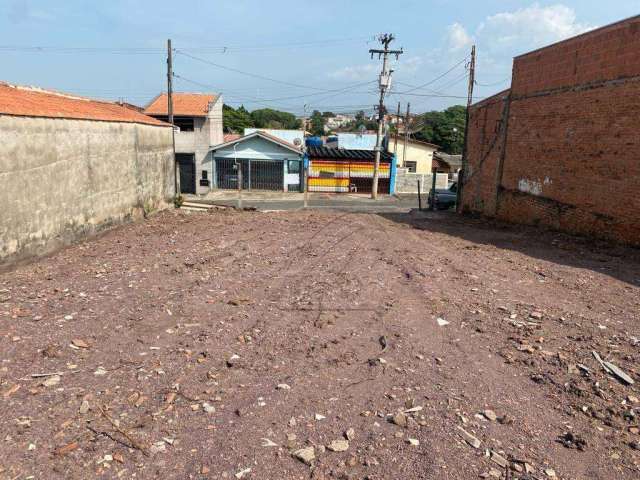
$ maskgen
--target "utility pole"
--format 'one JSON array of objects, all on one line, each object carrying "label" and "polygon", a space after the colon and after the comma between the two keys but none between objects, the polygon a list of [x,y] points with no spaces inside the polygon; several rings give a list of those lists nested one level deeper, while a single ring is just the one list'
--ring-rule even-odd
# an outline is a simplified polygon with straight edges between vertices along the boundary
[{"label": "utility pole", "polygon": [[469,74],[468,97],[465,119],[465,127],[463,148],[462,155],[462,168],[459,174],[456,200],[457,210],[460,214],[462,210],[461,204],[462,196],[468,168],[467,154],[468,150],[468,138],[470,114],[470,109],[473,103],[473,97],[475,82],[476,52],[476,48],[473,44],[471,52],[471,59],[469,65]]},{"label": "utility pole", "polygon": [[401,113],[401,104],[402,103],[398,102],[398,106],[396,118],[396,132],[394,144],[394,155],[397,156],[398,136],[399,132],[398,128],[400,123]]},{"label": "utility pole", "polygon": [[175,148],[175,134],[173,110],[173,73],[172,44],[171,39],[167,39],[167,77],[168,121],[172,126],[173,155],[174,157],[174,174],[175,178],[174,182],[175,194],[176,196],[180,194],[179,175],[179,169],[176,161]]},{"label": "utility pole", "polygon": [[391,75],[393,71],[388,69],[388,55],[395,55],[397,60],[402,53],[403,55],[403,50],[389,50],[389,45],[396,38],[391,34],[381,34],[378,39],[385,49],[370,49],[371,59],[376,54],[383,59],[382,71],[379,78],[379,82],[380,96],[378,108],[378,124],[375,154],[375,159],[372,186],[371,198],[375,200],[377,196],[380,162],[382,147],[382,139],[384,128],[384,118],[385,112],[384,103],[384,99],[386,92],[391,86]]},{"label": "utility pole", "polygon": [[403,166],[407,165],[406,164],[406,155],[407,147],[409,136],[410,111],[410,103],[407,103],[407,107],[405,123],[404,134],[404,138],[403,161]]}]

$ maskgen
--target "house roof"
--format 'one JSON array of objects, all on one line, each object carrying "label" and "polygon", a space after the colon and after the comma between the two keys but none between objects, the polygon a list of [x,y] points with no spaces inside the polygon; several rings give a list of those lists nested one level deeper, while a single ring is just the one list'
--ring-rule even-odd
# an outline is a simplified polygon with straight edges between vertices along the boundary
[{"label": "house roof", "polygon": [[441,152],[436,152],[435,157],[434,155],[434,160],[448,164],[451,168],[460,168],[462,165],[462,155],[452,155]]},{"label": "house roof", "polygon": [[[442,148],[438,145],[413,138],[409,137],[408,139],[408,143],[410,143],[431,147],[436,150],[440,148]],[[398,143],[404,142],[404,137],[405,136],[396,134],[391,136],[392,139],[398,138]]]},{"label": "house roof", "polygon": [[20,116],[75,119],[145,124],[163,126],[170,126],[166,123],[127,107],[110,102],[94,100],[62,93],[44,90],[33,87],[18,86],[0,82],[0,114]]},{"label": "house roof", "polygon": [[223,137],[223,143],[226,143],[231,142],[238,139],[242,137],[242,135],[240,134],[230,133],[228,134],[224,134]]},{"label": "house roof", "polygon": [[[358,160],[363,161],[375,161],[375,151],[369,150],[343,149],[344,148],[320,147],[311,146],[307,148],[307,153],[310,159],[317,158],[332,159]],[[393,154],[386,152],[382,152],[381,161],[389,162],[393,159]]]},{"label": "house roof", "polygon": [[[218,99],[220,95],[211,93],[173,93],[173,114],[177,116],[198,116],[205,117],[209,111],[209,103],[215,103]],[[164,116],[168,115],[168,97],[166,93],[162,93],[153,99],[145,108],[144,113],[148,115],[160,115]]]},{"label": "house roof", "polygon": [[247,135],[243,136],[233,139],[227,141],[225,137],[225,142],[219,145],[214,146],[213,150],[219,150],[225,148],[234,144],[240,143],[247,140],[258,136],[281,146],[288,149],[300,154],[303,151],[298,147],[275,136],[259,130]]}]

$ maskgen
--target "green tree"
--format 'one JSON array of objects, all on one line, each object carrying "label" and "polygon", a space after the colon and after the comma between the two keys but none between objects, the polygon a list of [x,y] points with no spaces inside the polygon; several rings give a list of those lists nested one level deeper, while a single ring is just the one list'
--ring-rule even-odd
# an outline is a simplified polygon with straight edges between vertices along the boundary
[{"label": "green tree", "polygon": [[326,122],[326,118],[318,110],[314,110],[310,118],[310,130],[312,135],[317,136],[321,136],[325,134],[324,127]]},{"label": "green tree", "polygon": [[225,133],[238,133],[243,134],[245,128],[249,128],[254,126],[253,120],[249,112],[242,105],[237,109],[227,105],[223,105],[223,128]]},{"label": "green tree", "polygon": [[450,107],[443,111],[433,111],[427,112],[419,116],[416,120],[417,123],[422,125],[421,129],[414,134],[414,138],[439,145],[445,153],[454,154],[461,154],[463,148],[465,125],[466,107],[458,105]]},{"label": "green tree", "polygon": [[267,108],[253,111],[250,115],[256,128],[277,129],[297,129],[301,128],[301,122],[291,113],[279,111]]}]

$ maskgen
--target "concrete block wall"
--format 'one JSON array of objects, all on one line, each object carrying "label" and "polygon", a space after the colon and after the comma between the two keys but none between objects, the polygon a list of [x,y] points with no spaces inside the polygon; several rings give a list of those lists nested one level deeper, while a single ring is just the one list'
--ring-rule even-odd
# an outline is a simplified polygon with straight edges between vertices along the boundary
[{"label": "concrete block wall", "polygon": [[171,128],[129,123],[26,117],[0,115],[0,203],[2,210],[0,217],[0,266],[30,256],[46,253],[109,226],[142,215],[144,210],[164,208],[172,201],[174,186],[173,150]]},{"label": "concrete block wall", "polygon": [[[484,102],[472,108],[469,135],[468,182],[463,193],[463,205],[465,209],[520,223],[538,224],[566,231],[622,241],[640,245],[640,125],[637,120],[640,116],[640,16],[624,21],[516,58],[514,64],[511,93],[503,100],[494,98],[493,107]],[[498,112],[506,106],[508,112],[496,137],[495,153],[485,158],[486,140],[490,138]]]},{"label": "concrete block wall", "polygon": [[[432,174],[409,173],[407,168],[397,168],[395,194],[418,194],[418,180],[420,180],[420,193],[429,193],[432,185]],[[447,188],[448,184],[448,174],[436,174],[436,188],[441,189]]]}]

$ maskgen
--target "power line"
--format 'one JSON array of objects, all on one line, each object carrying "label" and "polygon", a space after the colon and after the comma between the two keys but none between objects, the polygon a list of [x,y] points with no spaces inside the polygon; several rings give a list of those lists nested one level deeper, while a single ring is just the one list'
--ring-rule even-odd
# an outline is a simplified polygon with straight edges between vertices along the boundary
[{"label": "power line", "polygon": [[[230,98],[235,98],[241,100],[249,101],[262,104],[268,106],[272,103],[285,100],[291,100],[305,98],[320,95],[324,95],[326,92],[315,93],[311,94],[266,99],[243,95],[235,95],[233,90],[229,90],[221,89],[212,85],[196,81],[174,73],[174,77],[184,81],[204,88],[216,90],[222,93],[228,92],[232,94]],[[375,81],[370,81],[352,85],[338,89],[328,91],[333,92],[338,92],[317,100],[317,105],[324,100],[337,96],[364,85],[375,83]],[[284,108],[296,108],[298,107],[288,106]],[[321,108],[325,108],[323,105]]]},{"label": "power line", "polygon": [[[70,54],[87,54],[92,53],[133,55],[144,54],[166,54],[166,49],[158,47],[89,47],[67,46],[21,45],[0,45],[0,52],[45,53]],[[238,51],[260,51],[272,49],[301,48],[308,48],[322,45],[351,43],[371,40],[372,36],[364,36],[360,37],[353,37],[297,42],[286,42],[275,44],[254,44],[244,45],[194,46],[181,48],[182,51],[187,51],[203,53],[230,53]]]},{"label": "power line", "polygon": [[414,87],[406,92],[404,92],[405,94],[413,91],[422,89],[434,83],[448,75],[450,73],[462,64],[466,62],[469,57],[467,56],[448,70],[442,74],[428,82],[424,84]]},{"label": "power line", "polygon": [[251,77],[276,83],[292,87],[331,93],[331,90],[284,81],[261,75],[218,64],[184,52],[183,50],[176,50],[176,53],[208,65],[225,70]]}]

